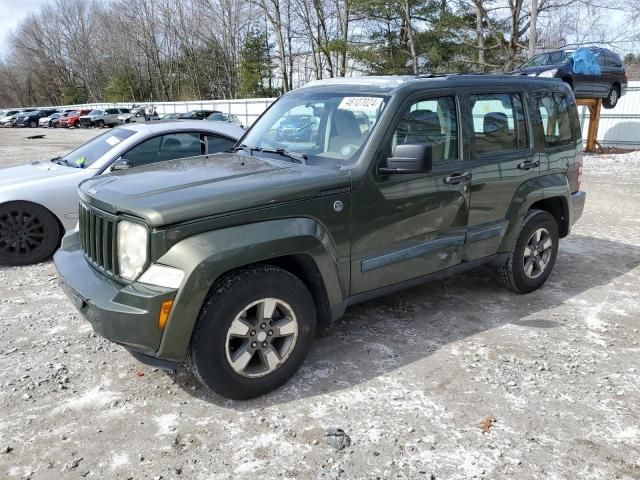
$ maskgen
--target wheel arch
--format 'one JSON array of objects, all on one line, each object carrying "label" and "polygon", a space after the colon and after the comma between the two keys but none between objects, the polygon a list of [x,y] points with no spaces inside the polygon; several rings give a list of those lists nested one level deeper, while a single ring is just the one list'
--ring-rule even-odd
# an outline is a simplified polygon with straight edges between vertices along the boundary
[{"label": "wheel arch", "polygon": [[535,178],[523,183],[516,191],[506,215],[507,227],[499,248],[499,252],[507,252],[511,250],[517,239],[524,219],[528,211],[532,209],[540,209],[550,212],[558,222],[560,237],[569,235],[571,222],[569,209],[571,196],[571,189],[565,174],[551,174]]},{"label": "wheel arch", "polygon": [[529,210],[535,209],[547,211],[555,218],[558,226],[560,239],[567,236],[570,230],[569,225],[570,220],[569,217],[569,209],[566,198],[562,196],[553,196],[537,201],[530,205]]}]

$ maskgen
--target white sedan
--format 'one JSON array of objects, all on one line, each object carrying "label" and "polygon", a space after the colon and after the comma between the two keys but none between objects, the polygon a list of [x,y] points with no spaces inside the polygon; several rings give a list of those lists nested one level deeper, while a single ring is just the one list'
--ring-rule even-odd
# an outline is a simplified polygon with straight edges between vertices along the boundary
[{"label": "white sedan", "polygon": [[244,133],[243,129],[233,125],[214,122],[190,121],[167,121],[150,124],[132,123],[109,130],[80,146],[65,156],[0,170],[0,264],[21,265],[40,262],[50,257],[57,248],[64,231],[75,226],[78,218],[78,202],[77,186],[83,180],[95,176],[157,162],[221,152],[231,148]]}]

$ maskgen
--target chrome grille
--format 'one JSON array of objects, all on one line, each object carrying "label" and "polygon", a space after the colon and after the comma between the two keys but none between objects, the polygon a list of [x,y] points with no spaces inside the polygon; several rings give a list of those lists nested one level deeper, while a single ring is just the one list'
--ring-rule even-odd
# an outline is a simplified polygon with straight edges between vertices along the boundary
[{"label": "chrome grille", "polygon": [[104,271],[113,275],[117,275],[116,234],[116,222],[114,218],[110,218],[80,203],[79,218],[79,231],[81,239],[81,246],[88,260],[95,266]]}]

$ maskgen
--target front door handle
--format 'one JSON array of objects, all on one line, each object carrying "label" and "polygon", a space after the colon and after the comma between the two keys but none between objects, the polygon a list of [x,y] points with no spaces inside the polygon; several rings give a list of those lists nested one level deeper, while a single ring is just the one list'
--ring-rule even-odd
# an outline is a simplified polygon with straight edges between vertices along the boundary
[{"label": "front door handle", "polygon": [[529,170],[529,169],[538,167],[541,163],[537,160],[528,160],[518,164],[517,168],[523,170]]},{"label": "front door handle", "polygon": [[458,184],[464,181],[469,181],[472,177],[471,173],[468,172],[460,174],[456,173],[451,175],[444,178],[444,182],[445,184],[454,185]]}]

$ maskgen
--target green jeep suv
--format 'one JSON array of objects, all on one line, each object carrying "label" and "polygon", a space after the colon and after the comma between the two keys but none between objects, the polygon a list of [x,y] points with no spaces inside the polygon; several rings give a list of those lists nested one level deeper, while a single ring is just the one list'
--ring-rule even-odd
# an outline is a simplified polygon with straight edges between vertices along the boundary
[{"label": "green jeep suv", "polygon": [[[317,329],[327,327],[352,304],[484,264],[495,265],[500,283],[518,293],[528,293],[542,286],[553,269],[559,243],[582,213],[586,194],[580,191],[582,141],[575,100],[569,87],[556,79],[487,75],[449,75],[414,77],[372,77],[318,81],[284,95],[262,115],[231,152],[162,162],[82,182],[79,227],[65,237],[54,259],[66,293],[97,333],[123,346],[142,362],[169,369],[187,361],[203,384],[226,398],[244,399],[263,394],[283,384],[299,369],[310,349]],[[315,119],[306,135],[281,136],[282,126],[300,115]]]}]

